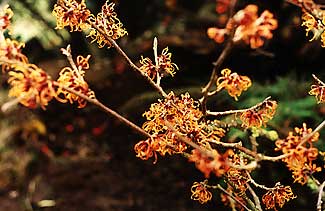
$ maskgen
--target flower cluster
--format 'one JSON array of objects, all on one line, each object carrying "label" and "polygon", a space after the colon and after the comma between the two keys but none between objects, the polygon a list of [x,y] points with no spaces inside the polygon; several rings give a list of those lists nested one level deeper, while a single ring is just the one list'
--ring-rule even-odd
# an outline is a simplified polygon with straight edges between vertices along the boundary
[{"label": "flower cluster", "polygon": [[[0,57],[4,62],[4,60],[9,61],[17,61],[25,63],[28,63],[28,59],[27,58],[22,52],[23,46],[24,48],[24,43],[21,43],[15,40],[12,40],[8,38],[6,38],[0,42]],[[0,61],[0,64],[2,64],[2,68],[3,72],[10,69],[10,65]]]},{"label": "flower cluster", "polygon": [[100,48],[105,47],[103,46],[111,47],[111,43],[107,37],[112,38],[110,39],[116,40],[123,36],[127,34],[127,32],[123,27],[123,25],[118,18],[116,13],[114,10],[115,3],[109,3],[109,1],[106,1],[104,5],[102,7],[101,12],[96,15],[98,16],[91,15],[89,19],[90,23],[91,21],[91,26],[90,31],[88,36],[94,40],[91,42],[97,42]]},{"label": "flower cluster", "polygon": [[191,199],[199,201],[202,204],[206,203],[212,199],[212,194],[207,188],[207,180],[203,182],[194,182],[191,188],[191,194],[192,192]]},{"label": "flower cluster", "polygon": [[316,98],[318,103],[324,103],[325,101],[325,82],[324,84],[321,80],[317,81],[317,83],[311,86],[311,90],[309,92],[310,95],[314,95]]},{"label": "flower cluster", "polygon": [[235,98],[235,100],[239,100],[238,99],[237,97],[241,95],[242,92],[247,90],[251,85],[251,81],[247,76],[243,76],[239,75],[236,73],[231,73],[231,70],[229,69],[224,69],[221,71],[221,75],[223,75],[217,79],[216,83],[217,87],[217,91],[219,91],[224,88],[225,89],[227,90],[229,95]]},{"label": "flower cluster", "polygon": [[248,5],[243,9],[237,12],[228,23],[224,29],[221,29],[214,27],[208,29],[207,33],[209,37],[219,43],[223,42],[225,35],[230,34],[231,30],[235,27],[235,31],[233,39],[234,42],[243,41],[247,44],[254,49],[261,47],[264,43],[264,41],[273,37],[272,31],[276,29],[278,25],[277,20],[273,18],[273,14],[266,10],[265,10],[259,17],[257,13],[259,8],[255,5]]},{"label": "flower cluster", "polygon": [[136,151],[136,156],[143,160],[147,160],[152,157],[154,157],[155,158],[154,163],[156,163],[157,159],[157,153],[158,153],[162,156],[166,155],[164,154],[170,154],[168,155],[185,152],[184,151],[188,148],[187,147],[184,143],[177,140],[177,138],[174,133],[170,132],[168,132],[164,134],[156,134],[145,140],[138,142],[134,147],[135,153]]},{"label": "flower cluster", "polygon": [[89,27],[89,25],[87,21],[91,14],[90,10],[86,8],[85,0],[78,1],[76,0],[58,0],[58,3],[54,5],[53,14],[56,18],[57,24],[57,29],[61,29],[69,25],[71,33],[73,31],[80,31]]},{"label": "flower cluster", "polygon": [[227,156],[222,155],[217,151],[213,149],[209,150],[209,155],[206,154],[197,149],[194,149],[189,157],[189,162],[194,162],[196,166],[205,176],[207,179],[210,175],[210,173],[214,173],[215,175],[219,177],[223,175],[228,169],[229,167],[227,163]]},{"label": "flower cluster", "polygon": [[36,108],[39,104],[44,110],[48,103],[54,97],[56,97],[56,92],[52,81],[45,71],[33,64],[17,63],[10,65],[11,69],[8,74],[9,74],[8,82],[11,86],[11,89],[9,91],[9,96],[14,97],[20,98],[20,103],[25,106],[29,108]]},{"label": "flower cluster", "polygon": [[9,7],[9,5],[5,5],[2,9],[1,7],[0,16],[0,31],[3,31],[9,28],[11,22],[10,21],[11,17],[12,19],[13,14],[12,10]]},{"label": "flower cluster", "polygon": [[325,28],[325,16],[324,18],[323,16],[321,21],[316,19],[313,15],[307,12],[304,12],[302,16],[302,26],[306,27],[306,36],[308,36],[310,31],[313,35],[313,37],[308,41],[311,41],[321,38],[322,46],[323,47],[325,47],[325,32],[324,34]]},{"label": "flower cluster", "polygon": [[145,58],[141,57],[140,63],[141,65],[140,70],[152,79],[154,79],[159,76],[160,77],[162,77],[167,74],[173,76],[175,76],[174,75],[178,69],[177,65],[176,64],[171,62],[171,58],[172,54],[168,51],[168,47],[166,47],[159,56],[157,56],[156,60],[157,64],[154,63],[151,59],[147,57]]},{"label": "flower cluster", "polygon": [[[226,175],[227,180],[229,184],[231,184],[228,188],[228,189],[232,189],[231,193],[232,192],[238,195],[242,195],[247,189],[248,188],[247,183],[249,180],[248,171],[232,167],[227,170]],[[235,154],[232,150],[228,150],[227,152],[228,156],[228,162],[232,163],[232,165],[241,166],[248,164],[247,160],[237,154]]]},{"label": "flower cluster", "polygon": [[165,99],[151,105],[149,111],[145,112],[144,115],[148,120],[143,124],[143,129],[149,133],[152,137],[135,145],[136,155],[142,159],[147,159],[155,155],[156,158],[156,152],[160,153],[161,155],[177,153],[181,153],[186,149],[186,145],[178,141],[175,133],[169,129],[166,123],[170,124],[178,131],[182,132],[187,135],[191,133],[196,134],[199,127],[198,121],[202,116],[202,112],[198,110],[197,102],[192,99],[188,93],[181,95],[181,98],[177,97],[171,92]]},{"label": "flower cluster", "polygon": [[281,160],[287,164],[288,169],[292,171],[292,175],[294,179],[294,182],[298,182],[302,184],[306,183],[308,178],[312,173],[316,172],[321,171],[321,167],[318,167],[312,162],[317,159],[318,153],[318,149],[312,146],[314,142],[318,141],[319,136],[319,132],[313,133],[312,128],[307,128],[306,124],[304,123],[302,128],[295,127],[294,132],[290,132],[286,139],[282,140],[277,140],[275,144],[276,144],[276,149],[277,151],[281,150],[287,156]]},{"label": "flower cluster", "polygon": [[290,186],[284,186],[277,183],[275,187],[270,190],[265,194],[263,195],[262,200],[266,207],[266,209],[272,209],[277,210],[276,207],[277,206],[281,208],[285,205],[284,204],[292,199],[296,198],[294,195]]},{"label": "flower cluster", "polygon": [[[87,102],[85,99],[78,96],[70,92],[63,87],[66,87],[72,89],[90,98],[95,99],[95,95],[93,91],[89,89],[88,83],[84,80],[85,70],[89,70],[89,65],[88,61],[90,57],[90,54],[85,58],[82,56],[78,56],[76,64],[72,63],[72,67],[64,67],[60,72],[57,81],[60,85],[58,88],[57,93],[58,97],[63,96],[65,97],[57,99],[63,103],[70,102],[71,104],[76,101],[78,102],[78,108],[82,108],[86,106]],[[71,55],[71,50],[69,45],[67,49],[62,49],[63,54],[65,54],[68,58],[72,60]]]},{"label": "flower cluster", "polygon": [[260,127],[264,125],[270,120],[272,119],[276,111],[277,106],[277,102],[272,100],[267,100],[265,101],[259,105],[251,109],[249,109],[241,114],[240,118],[242,122],[242,126],[245,127]]}]

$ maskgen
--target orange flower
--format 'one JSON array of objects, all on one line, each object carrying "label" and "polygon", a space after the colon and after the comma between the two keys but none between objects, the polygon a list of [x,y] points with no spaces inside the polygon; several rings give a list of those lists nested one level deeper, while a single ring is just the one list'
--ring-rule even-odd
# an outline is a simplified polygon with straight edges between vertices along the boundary
[{"label": "orange flower", "polygon": [[309,92],[310,95],[315,95],[316,99],[317,99],[317,103],[321,103],[325,102],[325,83],[321,82],[323,81],[318,81],[317,84],[315,84],[311,86],[311,90]]},{"label": "orange flower", "polygon": [[[85,70],[89,69],[89,65],[88,61],[90,57],[90,54],[85,58],[79,55],[77,58],[77,62],[73,68],[69,67],[64,67],[60,72],[57,81],[62,87],[67,87],[87,96],[91,98],[95,99],[95,93],[89,89],[88,83],[84,80]],[[79,102],[78,103],[78,108],[82,108],[86,106],[87,102],[86,100],[74,94],[73,94],[61,87],[59,87],[57,91],[58,98],[57,98],[60,102],[65,103],[69,101],[71,104],[75,101]],[[70,46],[66,49],[62,49],[63,53],[69,57],[71,54]]]},{"label": "orange flower", "polygon": [[223,13],[225,13],[228,9],[230,4],[230,0],[216,0],[216,12],[220,14]]},{"label": "orange flower", "polygon": [[157,160],[157,156],[155,152],[153,150],[151,146],[152,139],[148,138],[150,139],[146,139],[148,140],[138,142],[134,147],[134,149],[137,155],[136,156],[143,160],[147,160],[154,155],[155,157],[155,161]]},{"label": "orange flower", "polygon": [[57,22],[57,29],[61,29],[65,27],[65,26],[69,26],[71,32],[74,31],[80,31],[89,27],[89,25],[87,21],[90,15],[90,10],[86,8],[85,0],[78,1],[74,0],[58,0],[58,3],[54,5],[53,14],[56,18]]},{"label": "orange flower", "polygon": [[240,118],[242,122],[242,126],[245,127],[260,127],[264,125],[271,119],[272,119],[275,113],[277,106],[277,101],[267,100],[257,107],[246,111],[241,114]]},{"label": "orange flower", "polygon": [[255,49],[260,47],[264,44],[264,40],[269,39],[273,37],[272,31],[276,29],[278,24],[277,25],[277,20],[273,18],[273,14],[266,10],[258,18],[257,13],[257,9],[258,9],[256,5],[248,5],[247,7],[240,11],[234,16],[234,20],[235,24],[239,24],[235,32],[233,40],[236,42],[242,40],[247,44],[250,44],[251,48]]},{"label": "orange flower", "polygon": [[196,167],[204,174],[207,179],[209,177],[211,172],[215,174],[218,177],[224,174],[228,169],[229,168],[226,162],[226,158],[218,153],[216,150],[211,150],[212,152],[213,158],[204,154],[197,149],[193,149],[195,150],[192,150],[192,154],[190,155],[189,160],[191,162],[195,162]]},{"label": "orange flower", "polygon": [[9,5],[5,5],[5,6],[1,8],[0,13],[0,31],[3,31],[9,28],[11,22],[10,21],[11,17],[12,19],[13,14],[12,10],[9,7]]},{"label": "orange flower", "polygon": [[[24,43],[20,43],[14,40],[8,39],[8,38],[0,42],[0,58],[14,62],[12,61],[16,60],[20,62],[27,63],[28,63],[28,59],[27,58],[22,52],[22,48],[24,47]],[[2,68],[3,72],[10,69],[10,65],[6,64],[4,63],[6,62],[0,62],[1,65],[2,63]]]},{"label": "orange flower", "polygon": [[275,206],[279,206],[281,209],[284,205],[284,204],[292,199],[297,198],[294,195],[290,186],[286,186],[280,185],[278,182],[275,187],[270,190],[265,194],[263,195],[262,200],[266,207],[266,209],[272,209],[277,210]]},{"label": "orange flower", "polygon": [[177,140],[174,133],[170,132],[166,132],[165,134],[157,134],[153,135],[149,138],[147,140],[138,142],[135,146],[134,149],[137,155],[136,156],[143,160],[147,160],[153,156],[155,157],[154,163],[158,162],[157,161],[157,154],[158,152],[161,156],[165,156],[167,154],[171,155],[174,154],[183,153],[187,148],[187,147],[184,143]]},{"label": "orange flower", "polygon": [[154,64],[151,59],[147,57],[145,58],[141,57],[140,63],[141,65],[140,70],[150,77],[150,78],[155,79],[158,73],[161,78],[167,74],[173,76],[175,75],[176,71],[178,68],[176,64],[171,62],[171,58],[172,54],[168,51],[168,47],[166,47],[158,57],[157,55],[157,64]]},{"label": "orange flower", "polygon": [[29,108],[36,108],[39,104],[45,111],[45,106],[47,106],[49,101],[51,101],[53,97],[56,97],[56,92],[53,85],[52,81],[45,71],[33,64],[18,63],[10,65],[11,69],[8,74],[9,74],[8,82],[11,86],[8,96],[20,98],[20,103]]},{"label": "orange flower", "polygon": [[191,194],[192,192],[191,198],[192,200],[196,200],[200,202],[202,204],[206,203],[212,199],[212,193],[209,191],[208,190],[206,185],[207,181],[203,181],[205,182],[194,182],[191,188]]},{"label": "orange flower", "polygon": [[229,95],[235,98],[235,100],[239,100],[238,99],[237,97],[241,95],[242,92],[247,90],[251,85],[251,81],[247,76],[243,76],[239,75],[236,73],[231,73],[231,70],[229,69],[224,69],[221,71],[221,75],[223,75],[217,79],[217,91],[219,91],[224,88],[225,89],[227,90]]},{"label": "orange flower", "polygon": [[225,39],[225,35],[226,35],[230,32],[226,29],[221,29],[214,27],[210,27],[209,29],[208,27],[207,34],[209,38],[214,40],[217,43],[223,43]]},{"label": "orange flower", "polygon": [[[91,15],[89,19],[89,21],[104,32],[106,36],[110,37],[112,39],[116,40],[123,36],[127,34],[127,32],[123,27],[123,25],[117,17],[117,15],[114,9],[115,4],[113,3],[108,3],[109,1],[107,0],[103,6],[102,7],[101,12],[96,15],[98,16]],[[97,42],[100,48],[104,47],[105,45],[109,48],[110,48],[112,44],[110,42],[102,33],[95,28],[91,26],[88,36],[92,38],[92,42]]]},{"label": "orange flower", "polygon": [[258,7],[255,5],[247,5],[245,8],[237,12],[228,23],[225,29],[220,29],[212,27],[208,29],[207,33],[208,33],[209,38],[214,39],[218,43],[224,42],[224,36],[230,33],[234,26],[236,27],[233,39],[234,42],[243,41],[247,44],[253,49],[261,47],[264,43],[264,41],[273,37],[272,31],[276,29],[278,25],[277,20],[273,18],[273,14],[266,10],[258,18]]},{"label": "orange flower", "polygon": [[276,151],[282,150],[281,151],[288,156],[281,160],[287,164],[288,169],[292,171],[294,182],[298,182],[302,184],[306,183],[308,178],[312,173],[317,172],[321,170],[321,168],[316,166],[313,161],[317,159],[318,153],[318,149],[313,146],[313,142],[317,141],[319,137],[319,133],[315,133],[312,137],[307,137],[312,131],[311,127],[307,129],[305,122],[302,128],[298,128],[296,127],[294,132],[290,132],[287,138],[283,140],[277,140],[275,144],[276,144]]}]

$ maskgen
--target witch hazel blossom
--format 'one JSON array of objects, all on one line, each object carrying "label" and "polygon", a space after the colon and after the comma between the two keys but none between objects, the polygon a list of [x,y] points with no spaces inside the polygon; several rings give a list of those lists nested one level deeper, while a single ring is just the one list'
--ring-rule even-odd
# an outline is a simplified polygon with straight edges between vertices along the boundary
[{"label": "witch hazel blossom", "polygon": [[227,24],[225,28],[221,29],[216,27],[212,27],[207,30],[208,37],[214,40],[218,43],[222,43],[225,39],[225,36],[230,34],[231,30],[235,29],[233,38],[233,42],[238,42],[242,41],[254,49],[264,46],[265,40],[272,39],[273,35],[272,31],[278,27],[278,23],[273,14],[266,9],[259,17],[258,14],[258,7],[255,5],[248,5],[243,9],[238,11],[230,20]]}]

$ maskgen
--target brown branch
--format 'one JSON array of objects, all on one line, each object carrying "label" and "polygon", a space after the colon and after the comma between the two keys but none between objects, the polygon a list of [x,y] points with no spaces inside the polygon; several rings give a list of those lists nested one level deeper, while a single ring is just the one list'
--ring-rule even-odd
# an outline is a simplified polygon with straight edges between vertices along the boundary
[{"label": "brown branch", "polygon": [[257,210],[259,211],[263,211],[261,205],[260,201],[257,195],[253,189],[249,184],[246,184],[248,188],[249,191],[253,197],[256,207]]},{"label": "brown branch", "polygon": [[163,89],[158,85],[145,73],[141,71],[139,67],[135,65],[127,55],[115,41],[115,40],[108,36],[105,32],[105,31],[98,27],[95,23],[88,21],[88,23],[102,35],[108,40],[117,51],[127,62],[134,71],[138,73],[146,79],[150,84],[152,86],[164,97],[167,97],[167,95]]},{"label": "brown branch", "polygon": [[62,85],[57,82],[53,82],[53,84],[85,100],[88,102],[93,104],[97,106],[104,111],[104,112],[109,114],[117,119],[140,134],[146,137],[150,137],[150,134],[149,134],[141,128],[130,121],[124,117],[119,114],[115,111],[106,106],[96,99],[90,98],[87,96],[68,87],[66,87]]},{"label": "brown branch", "polygon": [[248,211],[253,211],[247,207],[247,206],[237,199],[230,193],[228,191],[221,187],[222,186],[218,184],[217,186],[212,186],[216,188],[217,188],[223,192],[227,195],[232,199],[242,206],[242,207]]},{"label": "brown branch", "polygon": [[317,203],[317,211],[321,211],[322,209],[322,197],[324,190],[325,185],[325,181],[324,181],[319,188],[319,191]]},{"label": "brown branch", "polygon": [[208,111],[205,113],[209,116],[216,116],[225,115],[241,113],[245,112],[249,110],[253,110],[253,109],[257,108],[270,99],[271,98],[270,96],[266,98],[261,102],[249,108],[245,109],[234,110],[230,110],[222,112],[214,112]]},{"label": "brown branch", "polygon": [[235,33],[232,33],[232,36],[229,37],[225,47],[215,63],[214,62],[214,67],[211,74],[209,82],[206,85],[202,90],[202,94],[203,94],[202,98],[199,100],[201,104],[203,114],[205,115],[207,111],[206,105],[208,96],[209,94],[209,90],[215,82],[217,77],[217,71],[218,71],[228,55],[229,55],[233,46],[233,34]]},{"label": "brown branch", "polygon": [[313,77],[321,86],[325,86],[325,83],[319,79],[316,75],[312,74]]}]

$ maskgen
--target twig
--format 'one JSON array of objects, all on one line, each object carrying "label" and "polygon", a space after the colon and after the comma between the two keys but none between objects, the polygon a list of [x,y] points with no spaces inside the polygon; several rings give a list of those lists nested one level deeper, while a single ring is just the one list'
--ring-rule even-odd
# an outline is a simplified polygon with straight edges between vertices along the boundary
[{"label": "twig", "polygon": [[88,21],[89,24],[108,40],[121,56],[125,58],[125,59],[132,69],[144,77],[163,97],[167,97],[167,95],[163,89],[158,85],[145,73],[140,70],[138,66],[135,65],[127,55],[120,47],[115,41],[115,40],[108,36],[105,32],[105,31],[98,27],[95,23]]},{"label": "twig", "polygon": [[189,145],[194,148],[199,150],[201,153],[206,155],[214,159],[215,158],[210,150],[207,149],[202,147],[195,143],[193,141],[179,133],[180,132],[176,131],[172,124],[166,121],[164,123],[168,128],[171,131],[176,134],[177,137],[179,141],[181,141]]},{"label": "twig", "polygon": [[246,184],[248,188],[248,189],[253,197],[256,207],[257,210],[259,211],[263,211],[261,207],[261,204],[259,199],[257,195],[253,189],[249,184]]},{"label": "twig", "polygon": [[255,186],[262,189],[270,191],[268,190],[273,190],[276,188],[270,188],[263,185],[261,185],[255,182],[255,181],[251,176],[249,172],[246,172],[248,176],[249,180],[249,182],[250,182]]},{"label": "twig", "polygon": [[[232,41],[233,36],[233,35],[229,37],[225,47],[215,63],[214,62],[214,67],[209,81],[206,86],[202,89],[202,93],[203,95],[201,99],[199,100],[201,104],[203,114],[205,115],[207,110],[206,106],[209,90],[215,82],[217,76],[217,72],[226,58],[229,54],[230,53],[233,46],[233,39]],[[234,32],[234,29],[233,30]]]},{"label": "twig", "polygon": [[321,207],[322,203],[322,197],[324,190],[325,185],[325,181],[324,181],[319,188],[319,191],[317,203],[317,211],[321,211],[322,209],[322,205]]},{"label": "twig", "polygon": [[325,86],[325,83],[319,79],[316,75],[312,74],[313,77],[320,85]]},{"label": "twig", "polygon": [[139,133],[146,137],[150,137],[150,135],[145,131],[141,128],[130,121],[124,117],[119,114],[115,111],[106,106],[96,99],[90,98],[87,96],[68,87],[62,85],[57,82],[53,82],[53,84],[85,100],[97,106],[104,111],[109,114],[116,118],[121,122],[128,126]]},{"label": "twig", "polygon": [[212,187],[217,188],[223,192],[227,195],[232,199],[242,206],[242,207],[248,211],[253,211],[247,207],[247,206],[237,199],[230,193],[228,191],[221,187],[222,186],[218,184],[218,185]]},{"label": "twig", "polygon": [[[232,49],[234,44],[233,39],[234,34],[237,27],[233,25],[233,28],[232,28],[225,47],[220,55],[216,61],[213,65],[214,65],[210,78],[209,82],[203,87],[202,92],[203,95],[199,101],[200,101],[202,109],[203,114],[206,115],[207,107],[206,109],[207,98],[212,95],[209,95],[209,90],[215,82],[217,77],[217,71],[218,71],[225,60],[230,53]],[[226,24],[227,25],[232,21],[232,17],[234,14],[234,10],[237,0],[232,0],[230,5],[229,14],[229,18]]]},{"label": "twig", "polygon": [[241,113],[245,112],[249,110],[252,110],[257,108],[270,99],[271,98],[270,96],[266,98],[261,102],[249,108],[236,110],[232,110],[221,112],[215,112],[207,111],[207,115],[210,116],[216,116],[225,115]]}]

